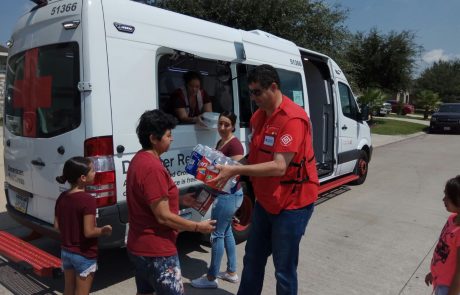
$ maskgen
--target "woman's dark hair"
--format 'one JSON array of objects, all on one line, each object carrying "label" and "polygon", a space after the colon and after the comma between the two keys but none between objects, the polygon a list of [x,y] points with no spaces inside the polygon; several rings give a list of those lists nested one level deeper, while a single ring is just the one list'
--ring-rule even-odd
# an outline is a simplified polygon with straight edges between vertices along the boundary
[{"label": "woman's dark hair", "polygon": [[459,207],[460,205],[460,175],[457,175],[457,176],[447,181],[445,187],[444,192],[446,197],[450,199],[455,206]]},{"label": "woman's dark hair", "polygon": [[232,131],[234,132],[235,130],[235,126],[237,118],[236,114],[230,111],[222,111],[224,112],[220,113],[219,118],[224,117],[228,118],[231,122],[233,127]]},{"label": "woman's dark hair", "polygon": [[268,89],[272,83],[276,83],[277,84],[279,89],[281,88],[280,79],[278,74],[276,70],[273,66],[267,64],[263,64],[256,67],[249,72],[248,77],[248,84],[255,83],[259,83],[262,88],[264,89]]},{"label": "woman's dark hair", "polygon": [[185,85],[188,85],[189,82],[196,79],[200,81],[200,85],[202,85],[202,77],[200,73],[193,71],[187,71],[183,76],[183,78]]},{"label": "woman's dark hair", "polygon": [[175,128],[177,124],[177,119],[171,115],[167,114],[160,110],[156,110],[145,111],[141,116],[136,130],[140,143],[143,149],[151,149],[152,145],[150,141],[150,135],[160,141],[163,136],[167,130],[171,130]]},{"label": "woman's dark hair", "polygon": [[83,175],[87,175],[91,169],[90,163],[92,163],[91,159],[83,157],[73,157],[68,160],[64,163],[63,171],[61,176],[56,177],[56,181],[62,184],[64,184],[66,181],[73,185],[76,183],[79,178]]}]

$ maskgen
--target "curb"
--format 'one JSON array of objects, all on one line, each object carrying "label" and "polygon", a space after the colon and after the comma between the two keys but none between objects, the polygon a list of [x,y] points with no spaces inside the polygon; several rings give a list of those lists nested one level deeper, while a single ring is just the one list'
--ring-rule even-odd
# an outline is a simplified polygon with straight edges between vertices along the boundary
[{"label": "curb", "polygon": [[416,137],[423,135],[424,135],[428,134],[424,132],[418,132],[413,134],[405,135],[387,135],[371,134],[373,147],[375,148],[388,145],[394,143],[402,141]]}]

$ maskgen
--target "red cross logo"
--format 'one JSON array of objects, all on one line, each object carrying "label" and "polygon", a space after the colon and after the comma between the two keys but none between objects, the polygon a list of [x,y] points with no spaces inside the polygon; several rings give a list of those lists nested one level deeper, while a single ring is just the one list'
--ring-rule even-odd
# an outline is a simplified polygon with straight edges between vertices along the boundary
[{"label": "red cross logo", "polygon": [[36,136],[36,112],[38,108],[51,108],[51,96],[52,76],[46,76],[38,77],[37,69],[38,61],[38,48],[26,51],[25,55],[24,76],[23,80],[16,80],[14,86],[14,95],[13,108],[23,108],[23,136],[34,137]]},{"label": "red cross logo", "polygon": [[284,134],[280,139],[281,143],[283,146],[287,146],[290,145],[293,140],[293,137],[289,134]]}]

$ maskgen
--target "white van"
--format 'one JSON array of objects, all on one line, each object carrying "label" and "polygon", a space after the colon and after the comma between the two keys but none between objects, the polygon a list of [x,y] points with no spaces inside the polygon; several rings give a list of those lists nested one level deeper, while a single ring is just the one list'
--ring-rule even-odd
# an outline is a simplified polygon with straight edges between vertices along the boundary
[{"label": "white van", "polygon": [[[346,78],[337,64],[327,56],[298,46],[292,42],[261,31],[245,31],[231,28],[128,0],[35,0],[39,5],[19,19],[11,39],[8,58],[4,123],[5,188],[8,213],[22,224],[42,234],[58,237],[52,227],[56,197],[67,187],[57,184],[55,177],[61,173],[64,162],[72,156],[82,155],[96,157],[99,167],[94,185],[88,189],[98,200],[98,224],[112,224],[113,236],[100,239],[100,247],[124,247],[128,224],[125,179],[130,160],[140,147],[135,131],[138,119],[145,110],[160,108],[167,112],[171,93],[182,84],[182,74],[190,70],[200,72],[203,77],[203,86],[211,98],[214,112],[232,110],[238,115],[236,134],[247,148],[249,131],[248,124],[255,107],[250,101],[246,79],[248,71],[256,65],[267,63],[273,65],[280,75],[282,92],[306,110],[312,120],[314,147],[321,184],[321,192],[351,181],[358,183],[364,182],[372,152],[370,130],[357,104]],[[217,131],[194,125],[178,125],[173,132],[174,140],[170,150],[162,158],[182,193],[199,188],[200,183],[184,170],[192,148],[199,143],[214,147],[218,139]],[[246,237],[254,200],[250,193],[246,193],[242,208],[237,212],[234,226],[236,238],[240,241]],[[202,216],[196,209],[182,208],[179,213],[185,218],[196,220],[208,218],[210,212]]]}]

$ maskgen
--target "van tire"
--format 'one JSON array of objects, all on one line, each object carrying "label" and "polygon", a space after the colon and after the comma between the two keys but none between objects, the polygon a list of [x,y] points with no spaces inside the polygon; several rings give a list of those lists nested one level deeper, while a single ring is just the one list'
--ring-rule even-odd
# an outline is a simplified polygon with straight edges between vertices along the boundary
[{"label": "van tire", "polygon": [[368,167],[369,159],[368,155],[365,151],[361,150],[359,159],[358,159],[354,170],[354,174],[358,176],[359,178],[352,182],[351,183],[351,184],[356,185],[360,185],[364,183],[366,179],[368,171]]},{"label": "van tire", "polygon": [[253,209],[254,209],[255,201],[251,183],[248,181],[240,182],[243,189],[243,199],[242,203],[240,207],[235,214],[235,216],[232,225],[233,234],[236,242],[238,244],[247,240],[251,226]]}]

